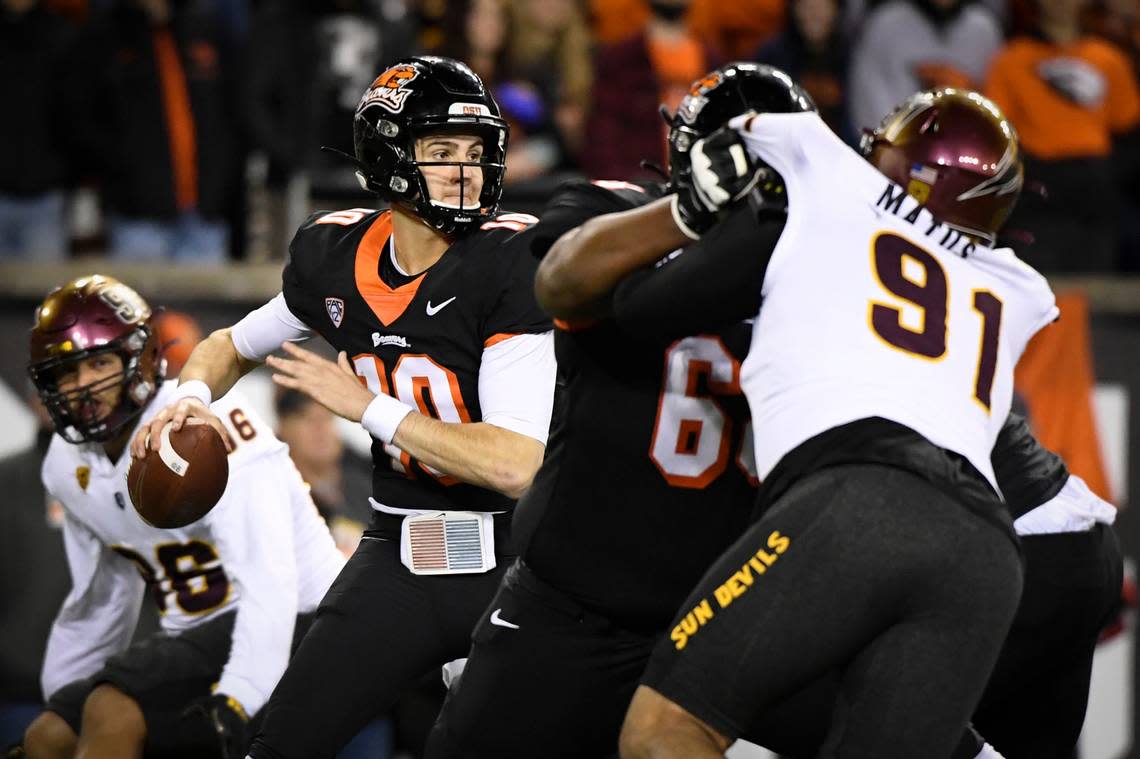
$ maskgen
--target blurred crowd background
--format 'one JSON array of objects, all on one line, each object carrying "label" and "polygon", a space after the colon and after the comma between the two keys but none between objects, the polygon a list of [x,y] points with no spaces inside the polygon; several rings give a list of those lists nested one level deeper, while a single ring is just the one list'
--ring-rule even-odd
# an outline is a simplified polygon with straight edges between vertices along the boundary
[{"label": "blurred crowd background", "polygon": [[1025,258],[1047,273],[1140,271],[1139,0],[0,0],[0,231],[0,257],[52,262],[86,253],[122,260],[170,260],[208,264],[231,260],[270,261],[284,257],[291,232],[311,210],[368,205],[344,160],[319,150],[322,144],[351,152],[351,118],[359,97],[378,71],[400,56],[426,52],[466,59],[491,87],[513,126],[505,206],[536,211],[560,180],[577,173],[610,180],[650,176],[640,162],[665,163],[659,103],[674,108],[693,79],[729,59],[773,63],[804,83],[835,131],[853,144],[899,100],[923,86],[960,85],[984,91],[1004,109],[1021,134],[1029,183],[1009,235]]},{"label": "blurred crowd background", "polygon": [[[39,708],[39,669],[49,626],[70,583],[59,534],[60,506],[46,499],[37,473],[51,430],[24,374],[32,309],[49,287],[91,270],[117,274],[161,308],[160,334],[174,375],[202,334],[232,323],[276,292],[292,232],[312,210],[376,206],[377,200],[360,192],[350,164],[320,146],[352,153],[352,118],[358,99],[380,70],[406,54],[433,53],[464,59],[488,82],[512,127],[504,208],[537,213],[560,183],[568,178],[653,179],[665,160],[665,126],[658,107],[675,108],[694,79],[727,60],[756,60],[783,68],[812,94],[829,126],[852,145],[897,102],[924,86],[953,85],[979,89],[1000,104],[1021,135],[1028,183],[1005,240],[1056,284],[1087,288],[1062,294],[1064,319],[1018,365],[1018,408],[1031,416],[1038,437],[1106,498],[1123,507],[1140,472],[1133,427],[1140,414],[1140,0],[0,0],[0,430],[0,484],[8,498],[0,513],[0,746],[18,736]],[[242,390],[284,439],[344,552],[353,551],[368,516],[368,436],[298,395],[276,393],[260,371],[243,380]],[[1140,759],[1134,612],[1102,648],[1081,752],[1085,759]],[[434,674],[393,713],[375,722],[340,758],[416,757],[444,692]],[[1140,556],[1140,511],[1125,508],[1117,525],[1128,556]]]}]

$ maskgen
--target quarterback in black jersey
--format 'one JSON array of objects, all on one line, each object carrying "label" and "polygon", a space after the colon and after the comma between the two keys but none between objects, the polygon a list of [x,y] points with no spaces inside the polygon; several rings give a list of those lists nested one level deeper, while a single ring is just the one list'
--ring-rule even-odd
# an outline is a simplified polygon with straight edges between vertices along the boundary
[{"label": "quarterback in black jersey", "polygon": [[[492,97],[468,66],[447,58],[418,57],[400,61],[381,73],[364,94],[354,120],[355,160],[362,185],[390,202],[390,210],[353,209],[315,214],[295,233],[280,295],[230,329],[217,332],[195,350],[182,372],[181,398],[133,441],[137,456],[170,419],[177,428],[189,415],[212,421],[200,403],[226,391],[249,368],[265,360],[279,385],[304,392],[339,415],[363,425],[373,437],[372,521],[359,547],[323,601],[313,625],[262,714],[262,727],[248,753],[256,759],[316,759],[333,756],[370,719],[389,708],[410,682],[467,652],[470,632],[515,553],[509,528],[514,501],[529,485],[543,457],[551,412],[555,372],[551,323],[534,300],[533,216],[498,212],[509,129]],[[340,354],[335,364],[291,343],[319,333]]]}]

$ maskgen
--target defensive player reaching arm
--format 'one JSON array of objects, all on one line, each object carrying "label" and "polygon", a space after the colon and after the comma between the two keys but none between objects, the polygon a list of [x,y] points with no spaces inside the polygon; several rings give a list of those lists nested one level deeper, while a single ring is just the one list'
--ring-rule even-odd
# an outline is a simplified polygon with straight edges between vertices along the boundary
[{"label": "defensive player reaching arm", "polygon": [[[664,255],[700,239],[701,234],[713,227],[721,212],[747,197],[770,172],[750,159],[736,135],[727,132],[712,138],[706,154],[705,144],[695,146],[695,154],[681,163],[676,158],[694,148],[695,131],[672,130],[671,135],[671,166],[684,166],[684,171],[671,179],[671,193],[640,207],[605,214],[582,221],[582,209],[556,200],[544,213],[544,234],[551,235],[557,230],[567,229],[545,255],[536,276],[535,289],[540,303],[546,311],[561,320],[573,321],[612,316],[611,294],[620,281],[629,274],[661,260]],[[602,181],[595,183],[601,190],[620,190],[630,187],[627,183]],[[738,226],[724,225],[715,231],[718,238],[739,233]],[[606,202],[617,205],[617,194],[606,200],[603,193],[595,193],[604,208]],[[711,248],[724,249],[732,246],[722,240]],[[781,218],[776,222],[773,244],[783,223]],[[810,100],[796,101],[797,105],[809,108]],[[718,313],[714,317],[722,323],[732,323]],[[746,236],[741,242],[756,244]],[[698,298],[703,304],[715,299]],[[756,86],[755,80],[741,86]]]},{"label": "defensive player reaching arm", "polygon": [[[1119,546],[1111,526],[1116,510],[1089,491],[1079,477],[1070,477],[1062,460],[1035,441],[1023,418],[1011,414],[999,434],[991,456],[996,478],[1024,550],[1027,562],[1023,597],[997,663],[974,715],[975,726],[1010,759],[1070,756],[1079,736],[1087,701],[1093,652],[1100,631],[1118,604],[1122,572]],[[670,257],[668,264],[632,273],[617,286],[608,302],[617,319],[628,331],[667,340],[699,330],[719,329],[757,311],[767,257],[775,243],[764,236],[762,220],[751,233],[746,222],[735,221],[739,212],[722,221],[682,254]],[[815,755],[821,746],[838,689],[838,676],[813,686],[746,733],[746,737],[790,755]],[[955,759],[989,756],[972,730],[964,735],[954,755]],[[700,126],[707,135],[717,122],[688,124],[676,119],[673,129]],[[745,241],[725,234],[722,229],[738,223]],[[703,96],[712,105],[721,98],[716,90]],[[1058,588],[1083,588],[1089,592],[1059,593]],[[687,157],[675,153],[671,171]],[[781,193],[766,193],[771,201]]]},{"label": "defensive player reaching arm", "polygon": [[[958,135],[969,134],[980,144],[955,143],[955,155],[994,154],[983,175],[970,168],[917,172],[928,156],[893,163],[877,153],[871,161],[883,174],[895,179],[894,166],[911,167],[910,190],[916,194],[928,182],[929,210],[915,202],[899,210],[907,196],[891,182],[882,187],[874,173],[851,158],[812,116],[762,115],[740,125],[747,142],[753,122],[757,133],[755,154],[796,180],[787,187],[793,212],[762,284],[763,306],[744,373],[755,418],[756,445],[766,493],[774,507],[714,566],[681,612],[684,616],[715,595],[720,606],[715,620],[682,645],[669,640],[658,649],[623,731],[623,756],[712,755],[726,746],[725,733],[740,735],[743,715],[774,714],[793,696],[783,678],[818,666],[847,643],[835,627],[817,651],[802,650],[777,662],[769,657],[748,676],[731,679],[738,687],[724,688],[727,682],[712,652],[739,645],[755,650],[743,639],[724,637],[746,625],[764,630],[776,656],[782,636],[793,635],[803,620],[780,601],[783,583],[794,577],[822,580],[833,565],[827,552],[815,555],[812,538],[836,528],[845,534],[872,536],[859,526],[860,518],[891,513],[892,526],[910,536],[903,542],[897,536],[882,545],[888,557],[876,571],[886,596],[914,583],[915,576],[889,585],[883,572],[892,575],[912,561],[905,554],[926,543],[928,524],[918,521],[902,527],[920,513],[899,510],[896,505],[924,500],[922,518],[941,522],[951,532],[975,518],[997,524],[1012,521],[995,509],[993,465],[979,453],[987,451],[1004,420],[1010,369],[1026,339],[1056,314],[1042,281],[1007,252],[984,249],[1015,200],[1021,177],[1012,132],[993,107],[977,96],[952,92],[925,94],[907,103],[884,124],[885,141],[896,140],[902,151],[916,148],[906,124],[918,129],[917,148],[933,150]],[[872,356],[897,364],[899,372],[930,371],[924,381],[913,379],[931,392],[938,388],[939,372],[911,365],[903,357],[925,351],[933,357],[947,352],[907,341],[888,321],[899,300],[878,302],[879,291],[899,299],[917,296],[923,309],[933,305],[921,292],[906,290],[890,266],[895,259],[904,270],[910,258],[932,274],[920,287],[939,287],[947,265],[961,280],[975,280],[975,308],[986,308],[986,294],[1000,291],[1007,312],[1000,339],[1011,341],[996,370],[990,362],[975,374],[975,395],[986,414],[965,408],[955,421],[933,419],[922,412],[900,385],[876,400],[858,389],[876,371]],[[847,693],[846,733],[831,735],[830,748],[841,746],[879,756],[909,756],[951,750],[954,725],[963,723],[980,695],[990,668],[939,670],[939,659],[911,659],[907,672],[866,669],[872,650],[856,646],[845,654],[857,657],[842,676]],[[1006,607],[1012,616],[1021,581],[999,538],[1001,530],[988,535],[990,572],[975,577],[961,574],[953,581],[990,594],[986,613]],[[993,617],[992,626],[979,622],[971,631],[940,623],[938,638],[956,638],[959,652],[970,648],[996,658],[1008,618]],[[827,229],[836,243],[865,223],[882,229],[871,242],[871,270],[878,277],[862,287],[868,278],[856,259],[831,256]],[[882,686],[896,693],[942,683],[938,698],[917,698],[925,703],[922,716],[904,709],[883,709],[862,683],[882,680]],[[755,580],[742,602],[722,599],[714,584],[757,557],[764,578]],[[928,483],[936,483],[959,503],[952,509],[931,489],[905,476],[876,490],[856,485],[878,469],[886,478],[900,473],[919,473]],[[822,211],[820,182],[871,195],[867,222],[857,196]],[[793,433],[783,415],[801,399],[817,394],[808,427],[817,433]],[[927,635],[919,622],[904,640],[884,631],[874,647],[902,656],[910,644]],[[859,323],[844,321],[852,309],[870,314],[866,327],[886,345],[906,345],[897,358],[866,342]],[[799,533],[812,569],[801,563],[778,564]],[[877,625],[874,602],[841,626]],[[957,602],[950,598],[923,597],[922,604],[942,616]],[[834,171],[850,165],[851,181],[834,185]],[[797,292],[815,304],[807,309],[791,306]],[[971,357],[965,343],[951,352],[961,360]],[[996,596],[1004,572],[1011,592]],[[811,533],[797,519],[814,513]],[[826,350],[810,348],[813,338],[828,343]],[[783,383],[796,377],[798,390],[790,391]],[[757,616],[755,602],[769,611]],[[861,359],[852,346],[864,345]]]},{"label": "defensive player reaching arm", "polygon": [[[362,185],[388,202],[390,210],[351,209],[314,215],[296,232],[280,295],[225,332],[216,334],[185,368],[186,393],[201,395],[164,412],[176,422],[205,413],[201,401],[224,389],[244,370],[266,358],[278,384],[304,392],[336,413],[361,424],[373,436],[372,522],[266,707],[264,724],[249,753],[258,759],[332,757],[368,721],[391,706],[410,682],[467,652],[469,634],[514,553],[509,526],[515,498],[527,489],[542,459],[552,410],[555,370],[550,321],[534,301],[533,282],[536,263],[528,250],[534,216],[498,212],[509,130],[493,97],[466,64],[430,56],[399,61],[380,74],[364,94],[354,118],[355,158]],[[298,347],[292,342],[319,333],[339,354],[335,364]],[[145,433],[134,440],[135,454],[143,451]],[[284,357],[268,357],[283,344]],[[150,426],[151,446],[159,425]]]},{"label": "defensive player reaching arm", "polygon": [[[311,612],[344,564],[283,445],[235,393],[215,406],[226,436],[237,441],[229,457],[229,482],[221,500],[206,517],[184,528],[167,530],[148,526],[126,499],[127,444],[136,426],[173,397],[175,385],[163,383],[163,365],[147,304],[129,287],[111,278],[93,275],[73,281],[47,295],[32,331],[30,373],[57,431],[43,465],[44,486],[65,507],[64,540],[73,585],[52,627],[41,677],[47,707],[26,732],[25,749],[30,758],[123,757],[178,749],[206,757],[240,758],[248,740],[246,723],[264,704],[287,664],[297,615]],[[145,591],[161,615],[162,633],[130,643]]]}]

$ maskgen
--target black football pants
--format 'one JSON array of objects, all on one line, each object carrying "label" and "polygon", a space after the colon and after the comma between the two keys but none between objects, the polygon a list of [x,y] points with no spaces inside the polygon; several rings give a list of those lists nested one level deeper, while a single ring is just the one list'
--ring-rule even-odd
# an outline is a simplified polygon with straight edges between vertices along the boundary
[{"label": "black football pants", "polygon": [[942,759],[950,757],[983,690],[1015,612],[1021,589],[1021,564],[1011,538],[921,478],[903,470],[877,465],[833,467],[808,476],[795,485],[714,564],[682,607],[671,635],[657,646],[643,682],[729,737],[753,736],[752,727],[828,673],[840,672],[828,733],[819,757],[851,759]]},{"label": "black football pants", "polygon": [[1112,527],[1100,523],[1089,532],[1027,536],[1021,539],[1026,560],[1026,583],[1020,606],[990,681],[973,719],[977,731],[1008,759],[1072,759],[1085,717],[1094,651],[1100,632],[1119,609],[1123,572],[1121,552]]},{"label": "black football pants", "polygon": [[426,759],[601,759],[616,755],[621,724],[648,658],[659,636],[629,631],[586,609],[571,598],[546,584],[520,561],[509,569],[499,590],[472,634],[471,652],[459,685],[453,685],[429,739]]},{"label": "black football pants", "polygon": [[498,586],[508,561],[500,555],[496,569],[482,574],[423,576],[411,574],[399,561],[399,543],[367,534],[319,606],[315,620],[263,711],[265,720],[249,752],[254,759],[330,759],[367,723],[393,706],[407,686],[448,661],[466,656],[472,630]]}]

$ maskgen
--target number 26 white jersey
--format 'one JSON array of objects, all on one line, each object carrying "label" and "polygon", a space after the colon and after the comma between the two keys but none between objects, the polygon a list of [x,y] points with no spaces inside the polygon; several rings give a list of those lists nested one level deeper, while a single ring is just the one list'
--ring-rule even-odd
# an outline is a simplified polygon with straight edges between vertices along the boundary
[{"label": "number 26 white jersey", "polygon": [[1014,368],[1030,337],[1058,316],[1054,296],[1044,278],[1008,250],[975,246],[968,237],[940,223],[914,199],[838,139],[815,113],[761,115],[732,121],[751,152],[783,175],[788,193],[788,220],[764,277],[762,307],[754,330],[751,350],[742,368],[742,384],[752,410],[758,472],[762,480],[784,454],[818,433],[855,420],[877,416],[903,424],[939,446],[964,455],[997,489],[989,454],[1011,405]]}]

